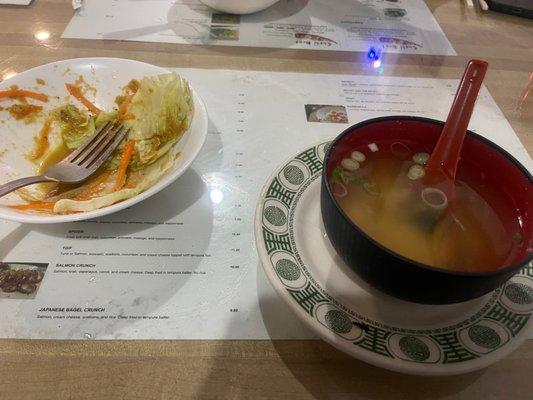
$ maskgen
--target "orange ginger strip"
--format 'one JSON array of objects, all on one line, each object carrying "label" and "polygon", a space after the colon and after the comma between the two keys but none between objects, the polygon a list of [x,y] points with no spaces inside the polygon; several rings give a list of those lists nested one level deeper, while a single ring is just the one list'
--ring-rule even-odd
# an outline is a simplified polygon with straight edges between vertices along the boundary
[{"label": "orange ginger strip", "polygon": [[48,96],[44,94],[27,90],[20,89],[16,88],[12,88],[4,91],[0,91],[0,99],[5,98],[30,98],[38,100],[44,102],[48,102]]},{"label": "orange ginger strip", "polygon": [[66,83],[65,85],[69,93],[79,101],[90,111],[94,114],[97,115],[101,112],[101,110],[88,100],[77,86],[72,84]]},{"label": "orange ginger strip", "polygon": [[114,189],[116,191],[121,189],[124,185],[126,181],[126,172],[134,152],[135,146],[135,140],[129,140],[126,144],[123,151],[118,168],[116,181]]},{"label": "orange ginger strip", "polygon": [[52,211],[54,207],[55,203],[56,202],[46,201],[34,201],[36,202],[32,202],[23,204],[18,204],[8,205],[9,208],[15,209],[21,211],[31,210],[35,210]]},{"label": "orange ginger strip", "polygon": [[30,159],[33,160],[39,159],[44,153],[49,146],[48,135],[50,131],[51,125],[51,120],[49,119],[45,121],[45,122],[37,138],[35,138],[37,146],[30,156]]}]

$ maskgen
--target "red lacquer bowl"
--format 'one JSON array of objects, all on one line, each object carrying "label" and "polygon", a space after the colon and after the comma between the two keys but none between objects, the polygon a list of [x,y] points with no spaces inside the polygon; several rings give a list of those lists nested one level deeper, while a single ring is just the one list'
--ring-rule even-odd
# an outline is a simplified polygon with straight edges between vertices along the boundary
[{"label": "red lacquer bowl", "polygon": [[368,120],[348,128],[333,141],[325,157],[321,190],[321,208],[324,224],[330,240],[340,257],[362,278],[375,287],[393,296],[420,303],[441,304],[460,302],[481,296],[493,290],[509,279],[533,259],[533,183],[531,174],[512,156],[494,143],[468,130],[462,150],[456,178],[473,187],[484,198],[483,188],[490,187],[493,194],[497,188],[498,198],[494,202],[501,220],[510,223],[518,217],[524,233],[519,247],[502,267],[482,272],[466,272],[447,270],[426,265],[406,258],[385,247],[369,236],[346,215],[334,197],[329,180],[334,168],[356,148],[373,143],[391,143],[400,141],[407,144],[413,152],[424,152],[431,153],[440,135],[444,122],[420,117],[392,116]]}]

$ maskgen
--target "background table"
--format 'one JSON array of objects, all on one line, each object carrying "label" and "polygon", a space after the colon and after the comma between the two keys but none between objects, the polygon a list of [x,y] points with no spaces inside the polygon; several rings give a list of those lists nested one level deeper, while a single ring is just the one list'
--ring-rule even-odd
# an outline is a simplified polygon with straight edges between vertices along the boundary
[{"label": "background table", "polygon": [[[185,397],[202,398],[225,398],[360,399],[530,399],[533,392],[533,341],[528,341],[507,358],[484,370],[456,377],[426,378],[403,375],[376,368],[351,358],[321,341],[48,341],[0,340],[0,399],[165,399]],[[363,53],[285,50],[257,48],[207,47],[167,44],[59,39],[73,12],[69,0],[35,0],[30,7],[0,6],[0,79],[41,64],[62,59],[89,56],[106,56],[130,58],[163,66],[354,74],[370,73]],[[428,0],[427,3],[457,52],[458,57],[447,57],[387,54],[384,60],[384,75],[444,78],[458,78],[468,59],[476,57],[486,59],[490,65],[485,84],[530,153],[533,149],[533,92],[526,101],[520,101],[533,69],[533,22],[525,19],[469,9],[459,0]],[[46,42],[39,42],[34,35],[41,30],[49,31],[52,35]]]}]

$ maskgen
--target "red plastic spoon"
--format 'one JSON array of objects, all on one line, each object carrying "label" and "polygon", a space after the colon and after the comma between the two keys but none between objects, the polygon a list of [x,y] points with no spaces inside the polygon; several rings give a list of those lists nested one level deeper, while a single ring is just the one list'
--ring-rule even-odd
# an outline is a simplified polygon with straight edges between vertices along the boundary
[{"label": "red plastic spoon", "polygon": [[437,143],[426,166],[425,171],[424,183],[428,185],[438,185],[445,192],[449,199],[453,199],[454,195],[454,184],[458,162],[460,158],[461,149],[466,135],[466,131],[473,111],[476,100],[488,66],[487,62],[480,60],[470,60],[463,75],[444,126]]}]

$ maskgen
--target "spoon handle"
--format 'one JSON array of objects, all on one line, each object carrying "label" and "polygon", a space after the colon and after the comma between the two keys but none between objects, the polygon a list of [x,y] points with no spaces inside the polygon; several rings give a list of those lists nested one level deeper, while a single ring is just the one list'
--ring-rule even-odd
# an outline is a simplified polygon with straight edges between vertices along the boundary
[{"label": "spoon handle", "polygon": [[447,118],[441,134],[426,168],[427,175],[433,175],[433,171],[444,173],[449,180],[455,180],[456,171],[462,146],[466,132],[474,107],[476,100],[488,66],[487,62],[480,60],[470,60],[464,73]]}]

